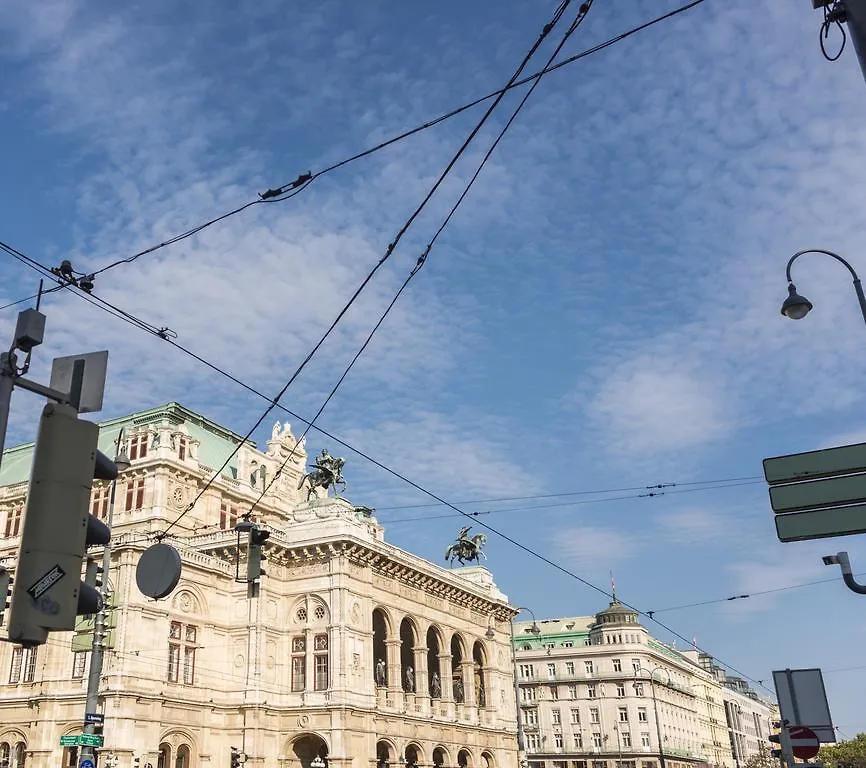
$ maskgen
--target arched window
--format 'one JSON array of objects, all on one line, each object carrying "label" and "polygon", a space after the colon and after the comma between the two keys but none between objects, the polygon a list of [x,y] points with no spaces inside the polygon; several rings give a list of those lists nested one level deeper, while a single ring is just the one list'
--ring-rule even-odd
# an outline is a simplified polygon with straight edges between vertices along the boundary
[{"label": "arched window", "polygon": [[388,635],[388,623],[383,611],[377,608],[372,612],[373,646],[373,655],[371,669],[374,676],[374,681],[377,687],[382,687],[388,685],[387,674],[387,651],[386,642]]},{"label": "arched window", "polygon": [[78,764],[78,747],[64,747],[62,762],[63,768],[77,768]]},{"label": "arched window", "polygon": [[25,768],[26,752],[26,748],[24,742],[18,742],[15,747],[13,768]]},{"label": "arched window", "polygon": [[458,753],[458,758],[457,763],[460,768],[471,768],[471,756],[467,749],[461,749]]},{"label": "arched window", "polygon": [[391,755],[391,748],[387,741],[378,741],[376,747],[376,768],[386,768],[390,765]]},{"label": "arched window", "polygon": [[171,768],[171,746],[167,743],[160,743],[158,751],[157,764],[157,768]]},{"label": "arched window", "polygon": [[190,750],[189,746],[185,744],[181,744],[177,750],[175,761],[175,768],[191,768],[190,761]]},{"label": "arched window", "polygon": [[330,686],[330,675],[329,652],[330,647],[328,627],[329,616],[327,607],[317,598],[304,597],[294,606],[291,619],[294,626],[290,639],[291,679],[290,683],[292,692],[302,692],[310,689],[311,681],[313,691],[326,691]]},{"label": "arched window", "polygon": [[433,756],[432,754],[434,768],[444,768],[447,764],[447,756],[444,749],[442,747],[438,747],[433,750]]},{"label": "arched window", "polygon": [[10,743],[3,741],[5,742],[0,742],[0,768],[9,768],[10,764],[10,756],[11,752]]},{"label": "arched window", "polygon": [[403,690],[411,693],[415,692],[414,648],[416,644],[416,640],[415,631],[411,621],[407,618],[403,618],[400,627],[400,637],[401,673]]},{"label": "arched window", "polygon": [[436,627],[431,625],[428,629],[427,634],[427,658],[429,695],[434,699],[440,698],[442,693],[442,683],[440,669],[440,661],[439,656],[441,652],[440,634]]},{"label": "arched window", "polygon": [[463,644],[459,636],[455,633],[452,637],[451,642],[452,670],[452,688],[454,701],[462,704],[465,700],[465,694],[462,667],[464,660],[464,655]]}]

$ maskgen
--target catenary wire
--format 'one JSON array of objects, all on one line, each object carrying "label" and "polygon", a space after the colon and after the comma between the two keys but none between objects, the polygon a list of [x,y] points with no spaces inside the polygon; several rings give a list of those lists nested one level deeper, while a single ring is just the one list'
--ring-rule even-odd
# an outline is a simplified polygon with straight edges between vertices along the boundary
[{"label": "catenary wire", "polygon": [[[560,502],[544,504],[477,511],[466,513],[475,517],[492,514],[525,511],[531,511],[547,509],[580,506],[619,501],[652,498],[677,494],[742,487],[742,486],[759,484],[763,481],[756,480],[742,483],[721,485],[714,485],[663,492],[655,492],[617,496],[612,496],[595,499]],[[383,523],[394,524],[450,518],[461,516],[456,514],[444,514],[442,515],[427,515],[403,518],[382,519]]]},{"label": "catenary wire", "polygon": [[[839,581],[838,577],[833,577],[827,579],[817,580],[809,582],[787,585],[786,586],[751,592],[752,593],[735,595],[727,597],[707,600],[649,611],[646,613],[653,614],[674,611],[739,600],[813,586],[818,585],[831,583]],[[855,577],[866,575],[865,573],[855,574]]]},{"label": "catenary wire", "polygon": [[[238,443],[223,463],[203,486],[181,514],[168,526],[163,535],[188,514],[225,469],[244,443],[251,437],[277,405],[283,396],[328,338],[378,271],[390,258],[401,240],[434,195],[490,117],[504,96],[504,90],[488,108],[458,149],[420,203],[401,227],[383,254],[366,276],[320,339],[299,365],[283,387],[246,434],[242,442]],[[541,45],[562,17],[571,0],[562,0],[553,17],[545,26],[510,78],[508,84],[512,83],[518,78]],[[418,261],[406,282],[415,275],[426,257],[426,252]],[[356,360],[357,355],[338,383],[342,382]],[[375,328],[383,322],[393,303],[392,303]],[[372,334],[365,342],[362,351],[372,338]],[[405,283],[398,293],[398,297],[405,287]],[[333,390],[327,401],[333,396]]]},{"label": "catenary wire", "polygon": [[[677,487],[730,483],[762,480],[762,476],[752,476],[694,481],[664,482],[648,485],[562,492],[547,494],[536,494],[524,496],[495,497],[489,498],[457,501],[453,503],[463,505],[486,503],[496,503],[512,501],[525,501],[588,495],[598,495],[616,493],[641,492],[646,490],[663,489]],[[418,504],[377,507],[377,511],[407,510],[440,506],[436,503],[424,503]]]},{"label": "catenary wire", "polygon": [[131,256],[110,262],[94,272],[94,276],[120,265],[130,263],[143,256],[187,238],[219,222],[238,214],[262,202],[283,202],[300,193],[316,179],[439,124],[489,100],[502,95],[507,92],[605,49],[657,24],[688,11],[705,2],[704,0],[693,1],[632,28],[585,50],[518,80],[501,89],[489,93],[448,112],[313,173],[309,172],[301,174],[293,181],[262,193],[258,199],[246,203]]}]

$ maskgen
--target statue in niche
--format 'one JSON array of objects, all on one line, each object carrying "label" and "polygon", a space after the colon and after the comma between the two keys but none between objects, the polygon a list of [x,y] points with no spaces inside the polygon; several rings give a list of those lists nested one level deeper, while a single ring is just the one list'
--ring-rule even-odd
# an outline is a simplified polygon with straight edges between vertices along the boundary
[{"label": "statue in niche", "polygon": [[406,692],[413,693],[415,692],[415,680],[413,667],[411,665],[406,667],[404,674],[405,681],[404,686]]},{"label": "statue in niche", "polygon": [[483,681],[479,678],[477,678],[475,688],[476,698],[476,702],[479,707],[486,707],[486,701],[485,690],[483,685]]},{"label": "statue in niche", "polygon": [[453,684],[454,700],[458,703],[464,703],[465,699],[464,687],[462,679],[458,677],[454,679]]},{"label": "statue in niche", "polygon": [[387,670],[385,661],[381,658],[376,662],[375,669],[375,679],[377,687],[385,687],[387,684]]},{"label": "statue in niche", "polygon": [[278,419],[275,423],[272,429],[272,440],[276,440],[279,439],[281,430],[281,423]]},{"label": "statue in niche", "polygon": [[430,685],[431,698],[441,698],[441,684],[438,672],[434,671],[431,678]]},{"label": "statue in niche", "polygon": [[287,420],[283,425],[282,438],[290,437],[294,437],[292,433],[290,424]]}]

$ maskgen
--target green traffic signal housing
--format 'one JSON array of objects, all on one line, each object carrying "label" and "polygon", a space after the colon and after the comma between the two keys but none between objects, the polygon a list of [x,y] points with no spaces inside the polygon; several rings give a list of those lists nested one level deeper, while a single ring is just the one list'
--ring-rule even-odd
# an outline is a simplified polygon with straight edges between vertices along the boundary
[{"label": "green traffic signal housing", "polygon": [[272,534],[255,526],[250,529],[247,566],[247,582],[253,582],[258,581],[265,572],[262,567],[262,563],[265,558],[262,549],[265,542]]},{"label": "green traffic signal housing", "polygon": [[[34,454],[9,615],[9,641],[30,647],[45,644],[51,631],[67,631],[75,629],[76,616],[94,614],[102,608],[102,596],[96,586],[80,580],[87,547],[104,546],[110,542],[110,528],[90,514],[91,487],[94,479],[114,480],[117,475],[117,465],[97,450],[99,427],[92,422],[81,420],[73,407],[49,402],[43,409]],[[88,580],[97,573],[91,570]]]}]

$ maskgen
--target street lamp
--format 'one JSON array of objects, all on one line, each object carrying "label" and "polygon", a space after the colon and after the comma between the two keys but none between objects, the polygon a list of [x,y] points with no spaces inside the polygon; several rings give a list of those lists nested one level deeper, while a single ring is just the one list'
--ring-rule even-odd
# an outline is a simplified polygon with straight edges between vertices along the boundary
[{"label": "street lamp", "polygon": [[671,684],[670,672],[664,667],[660,666],[653,669],[650,674],[644,667],[637,667],[634,671],[635,680],[633,684],[637,692],[637,677],[640,672],[647,672],[649,675],[649,679],[651,687],[651,696],[653,703],[654,715],[659,752],[660,764],[660,768],[666,768],[666,763],[659,719],[657,701],[654,686],[654,676],[657,671],[662,670],[668,675],[668,685]]},{"label": "street lamp", "polygon": [[518,767],[523,768],[528,765],[526,757],[525,734],[521,714],[519,690],[519,683],[514,631],[514,620],[521,611],[527,611],[532,617],[533,622],[530,631],[535,637],[541,633],[535,616],[531,609],[524,607],[518,607],[510,620],[510,632],[512,652],[514,690],[517,724]]},{"label": "street lamp", "polygon": [[794,261],[800,256],[807,253],[819,253],[827,255],[839,262],[847,268],[853,279],[853,283],[863,317],[866,322],[866,298],[859,278],[853,267],[844,259],[836,253],[822,249],[807,249],[795,253],[788,262],[786,269],[786,277],[788,281],[788,287],[789,295],[781,307],[781,313],[790,319],[799,320],[806,316],[813,307],[810,301],[798,293],[796,287],[791,280],[791,267]]}]

